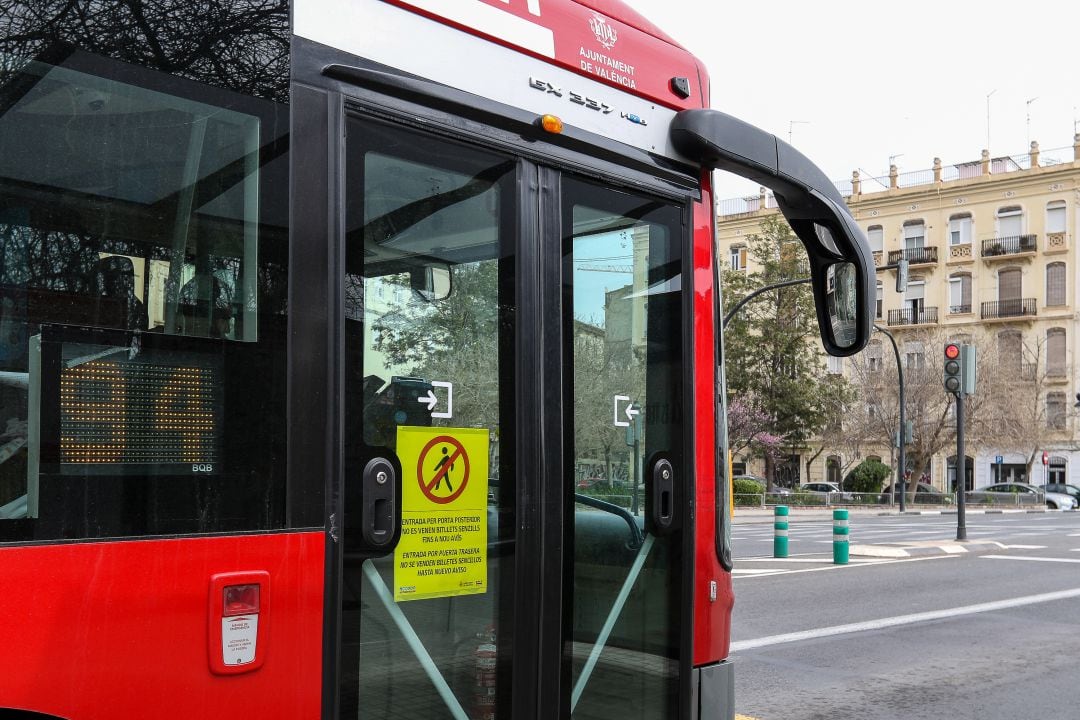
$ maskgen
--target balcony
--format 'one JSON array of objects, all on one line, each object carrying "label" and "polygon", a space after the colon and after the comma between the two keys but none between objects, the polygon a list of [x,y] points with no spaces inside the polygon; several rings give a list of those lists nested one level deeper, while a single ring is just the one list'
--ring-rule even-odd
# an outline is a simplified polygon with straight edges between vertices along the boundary
[{"label": "balcony", "polygon": [[984,260],[1008,259],[1017,257],[1034,255],[1037,250],[1036,236],[1032,234],[1027,235],[1011,236],[988,239],[982,242],[981,254]]},{"label": "balcony", "polygon": [[1014,299],[988,302],[981,303],[981,319],[1004,319],[1022,317],[1032,317],[1036,315],[1036,308],[1037,302],[1035,298]]},{"label": "balcony", "polygon": [[896,326],[934,324],[938,322],[938,307],[926,307],[919,310],[915,310],[911,308],[896,310],[890,310],[888,316],[888,326]]},{"label": "balcony", "polygon": [[971,243],[963,243],[948,246],[949,256],[946,262],[949,264],[955,264],[968,263],[973,261],[973,248]]},{"label": "balcony", "polygon": [[902,250],[888,252],[888,264],[895,264],[901,259],[905,259],[912,265],[936,264],[938,261],[937,247],[922,247],[906,248]]},{"label": "balcony", "polygon": [[1068,251],[1068,235],[1063,232],[1046,233],[1046,243],[1045,252],[1048,254],[1066,252]]}]

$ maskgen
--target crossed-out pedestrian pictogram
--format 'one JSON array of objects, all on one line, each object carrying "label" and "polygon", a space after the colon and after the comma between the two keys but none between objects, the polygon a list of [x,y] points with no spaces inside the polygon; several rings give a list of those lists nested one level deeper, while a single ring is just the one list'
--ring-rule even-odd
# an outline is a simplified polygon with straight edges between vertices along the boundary
[{"label": "crossed-out pedestrian pictogram", "polygon": [[419,454],[417,466],[417,478],[420,489],[426,498],[437,504],[447,504],[458,498],[465,489],[469,479],[470,469],[469,458],[461,442],[450,436],[443,435],[434,438],[427,443]]}]

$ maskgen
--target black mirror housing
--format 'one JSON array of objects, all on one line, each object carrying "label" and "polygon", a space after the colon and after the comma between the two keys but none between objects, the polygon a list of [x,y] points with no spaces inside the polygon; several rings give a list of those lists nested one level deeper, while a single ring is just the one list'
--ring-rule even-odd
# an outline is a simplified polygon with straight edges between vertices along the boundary
[{"label": "black mirror housing", "polygon": [[865,235],[855,222],[840,193],[817,166],[794,148],[769,133],[724,113],[709,108],[679,111],[673,122],[670,133],[673,147],[686,157],[706,167],[724,170],[749,178],[772,190],[782,213],[806,248],[810,261],[812,283],[823,345],[831,355],[846,356],[859,352],[867,343],[872,329],[876,296],[873,290],[874,262]]}]

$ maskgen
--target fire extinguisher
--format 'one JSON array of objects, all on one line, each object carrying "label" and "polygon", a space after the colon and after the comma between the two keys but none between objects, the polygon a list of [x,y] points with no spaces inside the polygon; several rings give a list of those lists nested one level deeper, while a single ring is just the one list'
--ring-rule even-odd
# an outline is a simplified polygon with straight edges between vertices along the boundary
[{"label": "fire extinguisher", "polygon": [[476,635],[477,645],[474,654],[474,720],[496,720],[496,691],[497,657],[496,634],[494,625],[489,625],[486,629]]}]

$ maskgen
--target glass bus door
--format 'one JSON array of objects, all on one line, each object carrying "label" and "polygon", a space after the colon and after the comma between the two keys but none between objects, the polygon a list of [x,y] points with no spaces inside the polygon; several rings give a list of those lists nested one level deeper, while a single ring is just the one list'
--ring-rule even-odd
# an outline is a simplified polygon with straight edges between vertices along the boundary
[{"label": "glass bus door", "polygon": [[621,720],[676,717],[679,713],[681,648],[690,646],[681,636],[680,618],[690,616],[683,606],[684,481],[690,476],[683,444],[683,364],[682,221],[680,209],[667,203],[564,176],[562,181],[564,366],[565,492],[572,499],[565,564],[572,584],[567,595],[565,651],[571,666],[570,710],[573,718]]},{"label": "glass bus door", "polygon": [[426,135],[350,116],[346,123],[345,389],[345,506],[339,711],[340,718],[491,719],[509,698],[508,664],[514,619],[515,527],[514,397],[516,170],[516,160]]},{"label": "glass bus door", "polygon": [[[682,545],[688,471],[683,430],[682,210],[676,206],[591,183],[522,160],[352,115],[346,119],[345,188],[345,505],[339,703],[341,718],[507,719],[526,696],[549,703],[537,715],[622,720],[678,716],[682,653],[690,649],[678,619],[686,616]],[[541,349],[548,385],[515,375],[527,348]],[[523,666],[558,679],[559,702],[540,697],[541,680]],[[557,555],[555,565],[517,550],[527,545]],[[544,302],[562,315],[524,324]],[[529,423],[562,432],[518,431]],[[523,256],[531,257],[535,278],[524,270]],[[541,289],[542,278],[563,278]]]}]

